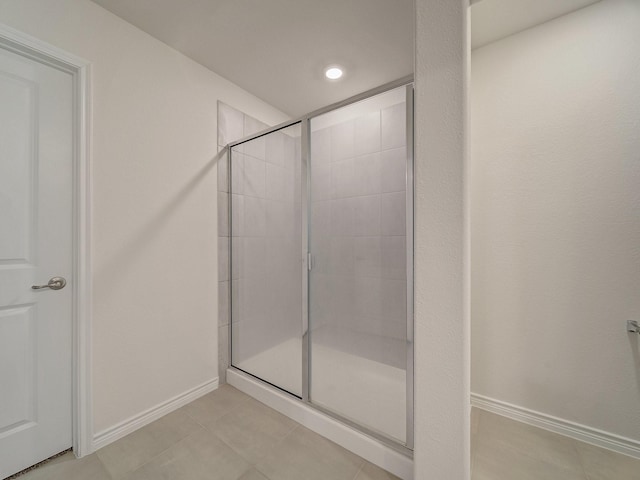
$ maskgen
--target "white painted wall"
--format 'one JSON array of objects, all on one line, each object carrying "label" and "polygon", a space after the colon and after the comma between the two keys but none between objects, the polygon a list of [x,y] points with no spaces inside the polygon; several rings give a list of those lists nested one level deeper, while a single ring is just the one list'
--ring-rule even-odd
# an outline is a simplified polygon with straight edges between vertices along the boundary
[{"label": "white painted wall", "polygon": [[465,480],[469,478],[469,326],[466,291],[466,214],[464,205],[467,99],[469,42],[467,21],[468,0],[416,0],[415,129],[415,451],[415,479]]},{"label": "white painted wall", "polygon": [[640,441],[640,359],[638,338],[625,333],[625,319],[640,319],[640,3],[636,0],[607,0],[476,50],[472,54],[471,136],[472,352],[472,392]]},{"label": "white painted wall", "polygon": [[215,163],[217,102],[218,98],[268,123],[278,123],[286,119],[285,115],[88,0],[0,0],[1,22],[93,62],[93,287],[93,370],[94,432],[99,432],[217,376],[217,192]]}]

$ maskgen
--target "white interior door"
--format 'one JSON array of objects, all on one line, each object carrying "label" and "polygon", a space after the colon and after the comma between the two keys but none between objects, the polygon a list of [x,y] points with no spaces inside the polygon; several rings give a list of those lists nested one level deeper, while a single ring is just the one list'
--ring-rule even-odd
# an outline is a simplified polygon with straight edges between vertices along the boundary
[{"label": "white interior door", "polygon": [[[5,49],[0,44],[0,479],[10,475],[72,446],[72,211],[73,123],[73,78],[70,74]],[[67,286],[58,290],[47,288],[35,290],[31,286],[46,284],[53,277],[65,277]]]}]

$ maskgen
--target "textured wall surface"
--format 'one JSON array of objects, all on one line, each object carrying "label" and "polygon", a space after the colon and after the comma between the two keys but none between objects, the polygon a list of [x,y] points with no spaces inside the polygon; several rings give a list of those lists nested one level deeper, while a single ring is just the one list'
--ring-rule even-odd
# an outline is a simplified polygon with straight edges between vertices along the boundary
[{"label": "textured wall surface", "polygon": [[469,51],[466,20],[468,2],[461,0],[416,0],[415,131],[415,319],[415,479],[469,479],[469,448],[468,317],[465,311],[465,240],[464,177],[466,130],[467,61]]},{"label": "textured wall surface", "polygon": [[0,21],[92,62],[92,136],[93,202],[92,220],[93,284],[93,391],[95,432],[100,432],[215,378],[217,369],[216,218],[216,106],[219,98],[266,121],[283,122],[285,115],[88,0],[0,0]]},{"label": "textured wall surface", "polygon": [[638,338],[625,333],[625,320],[640,317],[640,2],[632,0],[607,0],[476,50],[472,53],[472,166],[471,170],[472,266],[472,391],[481,395],[640,441],[640,359]]}]

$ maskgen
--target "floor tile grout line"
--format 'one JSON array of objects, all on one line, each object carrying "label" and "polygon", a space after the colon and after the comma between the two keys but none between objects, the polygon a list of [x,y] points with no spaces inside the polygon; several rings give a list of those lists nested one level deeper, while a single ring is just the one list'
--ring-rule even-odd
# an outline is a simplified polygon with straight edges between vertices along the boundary
[{"label": "floor tile grout line", "polygon": [[[268,478],[267,474],[259,470],[257,466],[263,458],[262,458],[257,462],[253,462],[245,457],[237,448],[232,445],[226,440],[219,435],[215,430],[207,426],[203,426],[204,429],[211,433],[223,443],[226,445],[247,462],[253,468],[264,476]],[[278,445],[294,430],[299,426],[302,426],[299,423],[292,419],[291,419],[294,423],[290,430],[289,430],[280,438],[273,444],[271,448],[274,448]],[[213,423],[215,423],[229,414],[233,412],[231,411],[219,418]],[[260,402],[264,406],[278,413],[277,411],[265,405]],[[253,397],[250,397],[244,401],[247,401]]]},{"label": "floor tile grout line", "polygon": [[283,437],[283,440],[288,437],[296,430],[301,427],[307,428],[301,424],[297,422],[294,419],[295,424],[291,430]]},{"label": "floor tile grout line", "polygon": [[363,461],[352,479],[352,480],[356,480],[359,474],[363,471],[365,464],[365,462]]},{"label": "floor tile grout line", "polygon": [[[191,415],[186,408],[194,402],[200,399],[217,391],[217,389],[205,395],[181,407],[181,409],[184,409],[184,413],[193,421],[197,424],[206,429],[206,426],[200,422]],[[243,398],[239,402],[235,404],[225,413],[219,417],[214,421],[216,421],[225,416],[229,414],[238,408],[244,403],[249,401],[253,397],[247,396],[247,398]]]},{"label": "floor tile grout line", "polygon": [[169,450],[173,448],[187,440],[187,439],[203,430],[207,430],[203,426],[195,422],[200,427],[197,430],[187,435],[158,453],[150,458],[150,459],[141,465],[132,470],[122,473],[119,477],[115,477],[109,472],[110,476],[116,480],[120,479],[124,479],[126,476],[130,475],[144,467],[157,458]]},{"label": "floor tile grout line", "polygon": [[296,429],[300,426],[302,426],[300,423],[290,418],[285,416],[287,418],[291,420],[292,420],[293,424],[291,428],[286,432],[282,439],[286,438],[290,434]]},{"label": "floor tile grout line", "polygon": [[[564,441],[568,441],[568,444],[575,457],[580,470],[570,467],[565,461],[563,465],[532,455],[531,451],[513,447],[507,444],[503,445],[510,451],[526,457],[534,462],[566,470],[571,471],[575,474],[580,475],[583,480],[591,480],[591,478],[587,473],[584,463],[577,447],[578,441],[569,437],[512,419],[490,412],[480,409],[481,414],[479,418],[477,431],[476,435],[479,442],[486,437],[486,433],[483,437],[483,430],[486,430],[488,425],[492,423],[491,418],[495,416],[502,421],[506,421],[506,425],[514,426],[518,429],[532,429],[533,432],[542,431],[555,437],[560,438]],[[481,458],[477,447],[473,459]],[[543,440],[543,446],[547,440]]]},{"label": "floor tile grout line", "polygon": [[208,429],[206,430],[212,434],[225,445],[228,447],[235,453],[248,463],[251,468],[256,468],[257,463],[253,463],[252,461],[248,459],[235,447],[223,438],[221,437],[214,431]]},{"label": "floor tile grout line", "polygon": [[266,478],[268,479],[266,480],[272,480],[270,476],[265,472],[258,467],[258,464],[257,464],[253,466],[254,469]]},{"label": "floor tile grout line", "polygon": [[[94,455],[101,466],[111,480],[117,480],[117,477],[113,475],[112,474],[108,469],[102,460],[97,453],[97,451],[93,452],[92,455]],[[120,478],[124,478],[127,475],[131,473],[132,472],[127,472],[124,474],[120,475]]]},{"label": "floor tile grout line", "polygon": [[581,468],[583,473],[583,476],[585,480],[589,480],[589,476],[587,473],[584,461],[582,456],[580,453],[578,446],[577,441],[573,439],[571,439],[571,444],[574,451],[578,459]]}]

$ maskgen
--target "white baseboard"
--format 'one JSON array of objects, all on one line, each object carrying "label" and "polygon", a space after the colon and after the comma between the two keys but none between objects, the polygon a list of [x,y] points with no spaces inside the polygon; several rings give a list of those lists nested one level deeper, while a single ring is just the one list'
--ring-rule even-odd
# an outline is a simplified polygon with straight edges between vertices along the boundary
[{"label": "white baseboard", "polygon": [[93,452],[133,432],[175,410],[218,388],[219,379],[217,377],[191,389],[134,416],[95,434],[93,438]]},{"label": "white baseboard", "polygon": [[231,385],[306,427],[404,480],[413,480],[413,460],[370,437],[361,433],[291,397],[264,384],[253,378],[234,369],[227,369],[227,382]]},{"label": "white baseboard", "polygon": [[624,437],[566,420],[494,399],[480,395],[471,393],[471,405],[478,408],[530,425],[534,426],[584,442],[616,452],[640,459],[640,442]]}]

